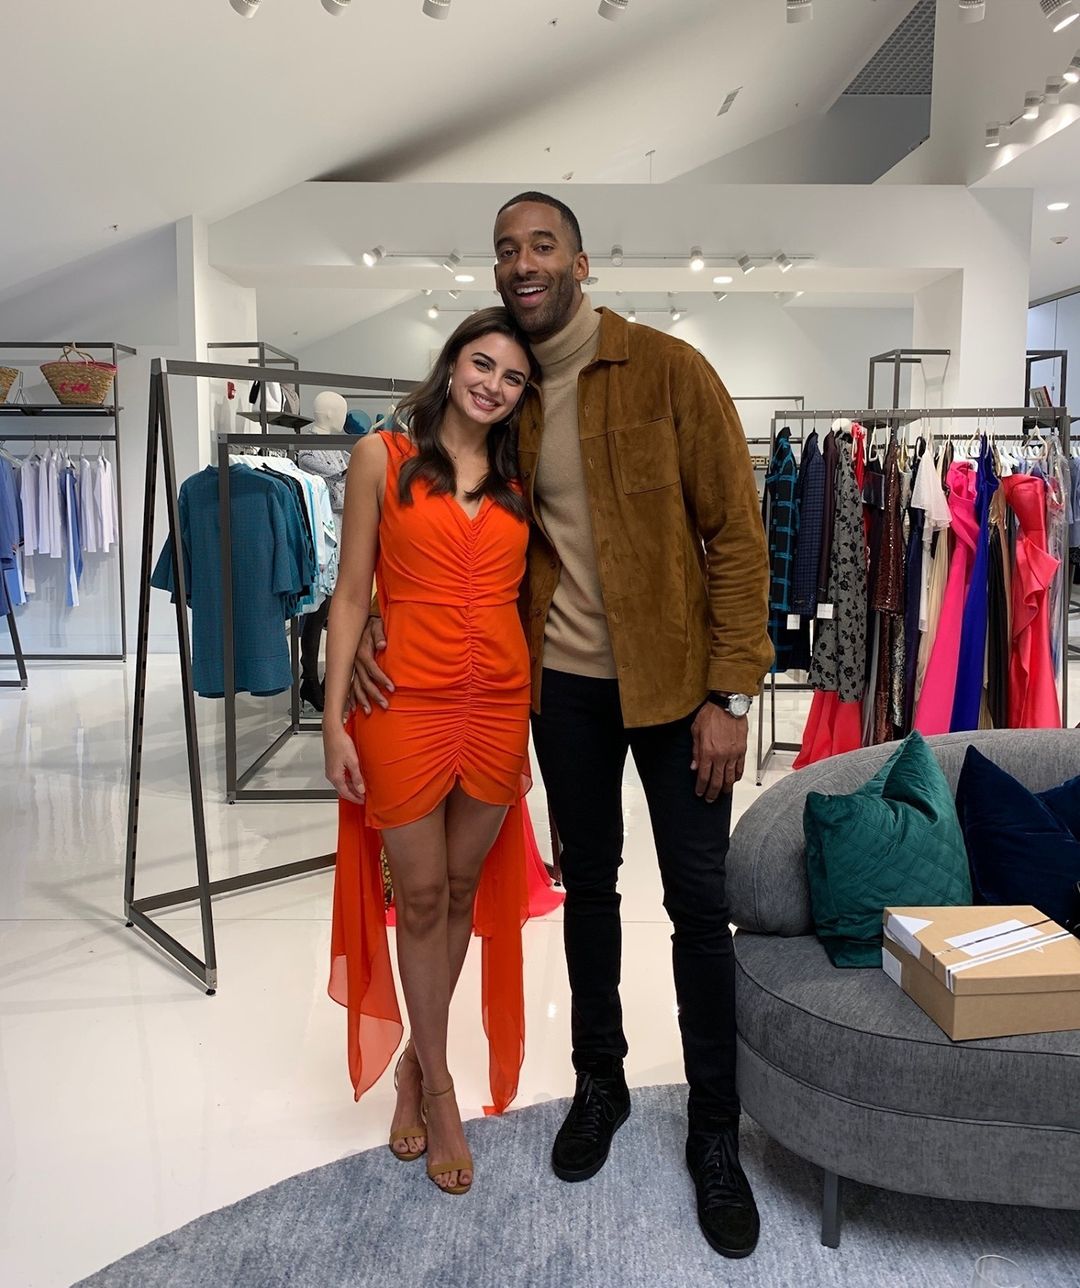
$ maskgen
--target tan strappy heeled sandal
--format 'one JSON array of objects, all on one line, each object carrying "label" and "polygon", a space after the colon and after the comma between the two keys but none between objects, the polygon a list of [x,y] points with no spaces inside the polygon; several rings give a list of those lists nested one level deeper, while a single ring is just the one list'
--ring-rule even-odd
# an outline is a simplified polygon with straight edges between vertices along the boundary
[{"label": "tan strappy heeled sandal", "polygon": [[[426,1151],[426,1127],[421,1125],[407,1127],[396,1132],[392,1132],[389,1138],[389,1148],[396,1160],[404,1162],[412,1162],[421,1157]],[[412,1138],[425,1137],[425,1147],[417,1151],[403,1152],[396,1149],[395,1145]],[[411,1041],[402,1052],[395,1067],[394,1076],[394,1089],[398,1089],[400,1070],[402,1063],[410,1053],[411,1047]]]},{"label": "tan strappy heeled sandal", "polygon": [[[466,1185],[448,1186],[439,1186],[436,1177],[453,1172],[469,1171],[474,1177],[474,1162],[470,1152],[462,1158],[443,1162],[429,1162],[427,1166],[428,1177],[439,1190],[445,1194],[459,1196],[468,1193],[471,1188],[472,1180]],[[445,1097],[454,1092],[454,1086],[452,1082],[449,1088],[441,1092],[433,1093],[423,1087],[422,1116],[427,1120],[427,1104],[429,1100]]]}]

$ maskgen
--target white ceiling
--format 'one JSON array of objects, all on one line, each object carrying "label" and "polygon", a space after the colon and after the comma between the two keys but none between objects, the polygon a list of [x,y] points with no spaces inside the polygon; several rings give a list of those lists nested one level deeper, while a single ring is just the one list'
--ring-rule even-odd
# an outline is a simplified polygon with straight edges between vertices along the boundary
[{"label": "white ceiling", "polygon": [[[419,0],[357,0],[340,19],[326,16],[317,0],[265,0],[253,21],[239,19],[224,0],[116,0],[81,8],[82,20],[69,20],[66,4],[24,3],[4,5],[4,73],[0,80],[5,188],[0,206],[0,289],[189,214],[218,218],[307,179],[342,172],[356,177],[550,184],[572,171],[578,180],[642,182],[650,172],[658,183],[827,108],[912,6],[913,0],[821,0],[814,22],[788,26],[781,0],[633,0],[619,22],[602,21],[592,0],[456,0],[448,22],[424,18]],[[722,118],[715,114],[728,91],[743,87],[735,106]]]}]

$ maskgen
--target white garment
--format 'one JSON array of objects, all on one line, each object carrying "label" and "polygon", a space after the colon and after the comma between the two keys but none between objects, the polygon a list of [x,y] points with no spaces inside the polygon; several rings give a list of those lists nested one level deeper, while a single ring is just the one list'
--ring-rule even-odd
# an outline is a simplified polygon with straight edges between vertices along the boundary
[{"label": "white garment", "polygon": [[61,478],[60,472],[61,460],[58,451],[52,450],[43,455],[39,469],[39,507],[38,511],[39,537],[38,552],[54,558],[64,558],[64,522],[61,509],[60,484]]},{"label": "white garment", "polygon": [[118,502],[115,481],[115,473],[111,462],[103,454],[95,460],[95,500],[100,537],[98,549],[105,553],[119,542]]},{"label": "white garment", "polygon": [[20,498],[23,514],[24,543],[22,553],[22,576],[24,592],[28,595],[36,593],[36,580],[32,558],[37,549],[38,535],[38,458],[33,455],[24,459],[20,468]]},{"label": "white garment", "polygon": [[82,547],[83,553],[95,553],[100,549],[101,533],[100,509],[96,497],[96,471],[93,462],[85,457],[80,457],[77,463],[77,475]]},{"label": "white garment", "polygon": [[920,606],[919,627],[922,632],[929,630],[930,587],[932,568],[931,552],[934,534],[951,526],[951,515],[932,450],[929,446],[920,461],[912,493],[911,506],[924,511],[925,517],[923,532],[923,556],[921,568]]}]

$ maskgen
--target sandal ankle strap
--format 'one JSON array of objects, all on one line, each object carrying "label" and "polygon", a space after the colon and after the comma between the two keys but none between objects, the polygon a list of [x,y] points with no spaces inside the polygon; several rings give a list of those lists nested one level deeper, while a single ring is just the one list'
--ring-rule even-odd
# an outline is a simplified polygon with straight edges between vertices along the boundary
[{"label": "sandal ankle strap", "polygon": [[440,1098],[450,1094],[456,1089],[452,1081],[450,1085],[445,1091],[433,1092],[426,1087],[422,1086],[423,1095],[429,1099]]}]

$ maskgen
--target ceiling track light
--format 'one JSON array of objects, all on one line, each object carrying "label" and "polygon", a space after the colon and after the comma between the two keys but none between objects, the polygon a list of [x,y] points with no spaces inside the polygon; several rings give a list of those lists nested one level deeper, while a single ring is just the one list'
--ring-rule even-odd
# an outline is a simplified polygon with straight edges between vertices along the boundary
[{"label": "ceiling track light", "polygon": [[424,15],[436,19],[448,19],[451,0],[423,0],[422,10]]},{"label": "ceiling track light", "polygon": [[1042,95],[1036,92],[1031,92],[1025,95],[1024,108],[1022,115],[1022,119],[1029,121],[1034,121],[1039,118],[1042,101]]},{"label": "ceiling track light", "polygon": [[1055,34],[1067,28],[1080,17],[1080,10],[1077,6],[1076,0],[1039,0],[1040,7]]},{"label": "ceiling track light", "polygon": [[427,317],[431,320],[437,320],[440,314],[438,306],[433,304],[427,309]]},{"label": "ceiling track light", "polygon": [[1061,103],[1061,97],[1066,88],[1066,82],[1059,77],[1053,77],[1047,81],[1044,94],[1044,101],[1049,105],[1056,106]]},{"label": "ceiling track light", "polygon": [[754,271],[756,267],[751,261],[748,255],[744,253],[736,257],[736,262],[744,276],[748,275]]},{"label": "ceiling track light", "polygon": [[461,293],[459,290],[449,290],[447,293],[451,299],[456,300],[460,297]]},{"label": "ceiling track light", "polygon": [[364,251],[362,255],[362,260],[364,265],[369,268],[375,267],[385,256],[385,247],[379,245],[371,249]]},{"label": "ceiling track light", "polygon": [[229,0],[230,5],[233,10],[242,17],[249,19],[254,17],[259,7],[260,0]]},{"label": "ceiling track light", "polygon": [[600,0],[598,12],[600,16],[610,21],[613,21],[620,17],[626,10],[629,4],[629,0]]},{"label": "ceiling track light", "polygon": [[620,267],[623,265],[624,259],[623,247],[617,244],[612,246],[610,254],[610,259],[613,266]]},{"label": "ceiling track light", "polygon": [[994,149],[1000,147],[1001,141],[1001,126],[996,124],[986,126],[985,137],[985,147],[989,149]]},{"label": "ceiling track light", "polygon": [[974,23],[982,21],[985,17],[985,0],[959,0],[959,13],[960,21],[964,23]]},{"label": "ceiling track light", "polygon": [[1074,56],[1068,67],[1063,74],[1063,79],[1070,84],[1077,84],[1080,80],[1080,50]]},{"label": "ceiling track light", "polygon": [[682,313],[678,308],[673,306],[670,311],[670,317],[673,322],[677,322],[681,319]]},{"label": "ceiling track light", "polygon": [[713,292],[715,301],[718,303],[722,302],[728,298],[728,293],[720,291]]},{"label": "ceiling track light", "polygon": [[327,13],[333,16],[339,16],[347,9],[352,0],[321,0],[322,6]]},{"label": "ceiling track light", "polygon": [[637,323],[637,313],[635,309],[631,309],[627,316],[627,321],[633,323]]},{"label": "ceiling track light", "polygon": [[456,251],[452,251],[441,263],[441,266],[452,275],[456,275],[462,262],[461,257]]},{"label": "ceiling track light", "polygon": [[794,267],[794,263],[782,251],[774,257],[774,261],[782,273],[789,273]]},{"label": "ceiling track light", "polygon": [[792,24],[811,20],[813,16],[813,0],[786,0],[786,13],[787,23]]},{"label": "ceiling track light", "polygon": [[689,267],[692,272],[700,272],[704,270],[706,263],[701,247],[695,246],[691,248],[689,260]]}]

